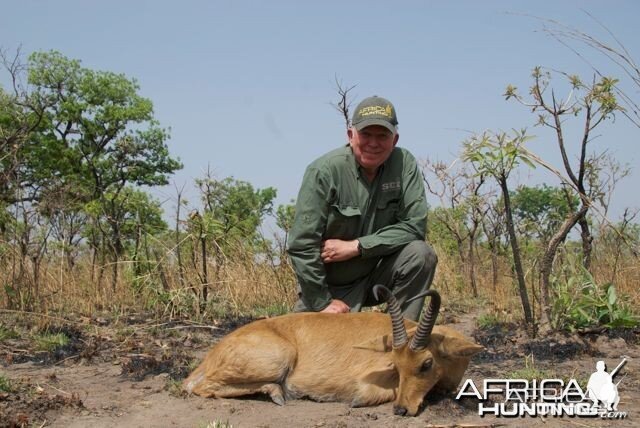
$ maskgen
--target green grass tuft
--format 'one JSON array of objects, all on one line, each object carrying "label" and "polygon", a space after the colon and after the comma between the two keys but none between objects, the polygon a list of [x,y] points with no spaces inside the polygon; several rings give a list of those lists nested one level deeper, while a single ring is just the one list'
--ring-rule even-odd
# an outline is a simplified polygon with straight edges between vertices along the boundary
[{"label": "green grass tuft", "polygon": [[36,349],[39,351],[51,352],[58,348],[66,346],[69,342],[70,338],[63,333],[44,333],[38,335],[34,337],[34,341],[36,345]]}]

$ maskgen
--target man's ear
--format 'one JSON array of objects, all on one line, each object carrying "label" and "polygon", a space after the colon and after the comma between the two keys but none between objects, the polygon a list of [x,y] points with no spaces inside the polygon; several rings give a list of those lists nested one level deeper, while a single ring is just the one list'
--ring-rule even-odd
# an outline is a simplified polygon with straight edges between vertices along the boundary
[{"label": "man's ear", "polygon": [[352,139],[355,131],[354,131],[353,127],[349,127],[348,129],[347,127],[347,134],[348,140],[350,143]]},{"label": "man's ear", "polygon": [[364,342],[353,346],[354,348],[358,349],[362,349],[369,350],[377,352],[390,352],[392,349],[392,338],[388,335],[384,335]]},{"label": "man's ear", "polygon": [[394,143],[393,141],[394,148],[398,142],[399,138],[399,133],[396,133],[394,137]]}]

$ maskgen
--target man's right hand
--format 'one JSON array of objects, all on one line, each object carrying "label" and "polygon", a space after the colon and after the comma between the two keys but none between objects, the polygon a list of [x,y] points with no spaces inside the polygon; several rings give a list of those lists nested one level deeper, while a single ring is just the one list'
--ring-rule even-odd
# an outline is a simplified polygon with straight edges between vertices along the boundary
[{"label": "man's right hand", "polygon": [[345,303],[342,301],[338,299],[333,299],[329,305],[324,309],[319,312],[324,313],[347,313],[350,311],[350,307]]}]

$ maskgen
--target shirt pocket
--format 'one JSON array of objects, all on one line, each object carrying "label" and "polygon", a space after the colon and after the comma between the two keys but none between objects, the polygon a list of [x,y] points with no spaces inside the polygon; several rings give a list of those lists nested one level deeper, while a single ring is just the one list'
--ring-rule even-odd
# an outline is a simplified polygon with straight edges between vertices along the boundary
[{"label": "shirt pocket", "polygon": [[376,215],[374,225],[374,232],[386,226],[394,224],[398,222],[398,216],[400,209],[400,199],[399,198],[395,199],[384,199],[377,202],[376,209]]},{"label": "shirt pocket", "polygon": [[331,205],[327,222],[327,227],[325,232],[324,239],[329,239],[334,238],[346,240],[354,239],[358,237],[362,213],[359,207],[353,206],[349,206]]}]

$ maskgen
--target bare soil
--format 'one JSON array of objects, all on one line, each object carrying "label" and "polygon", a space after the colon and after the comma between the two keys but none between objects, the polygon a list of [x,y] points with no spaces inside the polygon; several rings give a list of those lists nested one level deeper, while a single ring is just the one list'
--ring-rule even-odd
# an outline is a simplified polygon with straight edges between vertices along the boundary
[{"label": "bare soil", "polygon": [[495,426],[596,427],[606,426],[625,427],[640,426],[640,335],[638,331],[602,331],[571,335],[557,334],[531,340],[520,333],[516,325],[501,325],[482,330],[476,329],[475,314],[449,314],[446,318],[449,325],[465,333],[486,347],[486,351],[475,356],[466,375],[480,385],[484,378],[509,378],[527,365],[551,376],[578,379],[583,387],[598,360],[604,360],[609,368],[615,367],[624,354],[630,360],[617,377],[621,399],[618,408],[628,414],[625,420],[610,420],[595,418],[509,418],[477,415],[478,401],[472,398],[456,400],[454,396],[428,396],[424,410],[416,417],[394,416],[390,403],[374,407],[353,409],[342,403],[320,403],[307,400],[291,400],[284,406],[277,406],[265,397],[257,396],[240,399],[205,399],[195,396],[185,396],[180,390],[180,383],[202,358],[210,346],[225,334],[250,320],[227,320],[211,326],[195,325],[186,321],[162,323],[136,315],[114,319],[107,316],[69,320],[51,319],[45,328],[51,332],[64,332],[70,339],[68,344],[50,351],[37,351],[32,339],[34,331],[42,330],[42,319],[35,316],[0,313],[0,327],[15,333],[12,338],[0,339],[0,375],[11,380],[10,392],[0,392],[0,427],[46,426],[55,427],[206,427],[214,422],[227,422],[234,427],[397,427],[491,427]]}]

